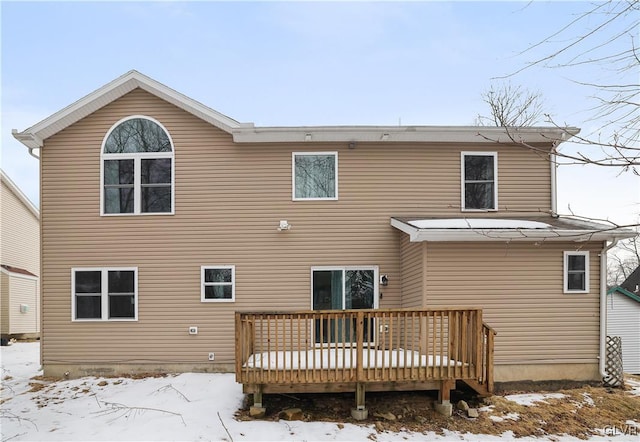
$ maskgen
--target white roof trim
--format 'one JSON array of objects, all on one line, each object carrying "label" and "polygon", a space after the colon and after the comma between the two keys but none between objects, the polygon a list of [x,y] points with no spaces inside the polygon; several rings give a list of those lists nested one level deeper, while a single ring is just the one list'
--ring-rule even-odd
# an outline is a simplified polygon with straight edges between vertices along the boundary
[{"label": "white roof trim", "polygon": [[594,241],[602,241],[635,237],[637,233],[629,229],[607,227],[606,229],[590,227],[581,228],[576,222],[576,228],[563,228],[551,226],[547,228],[500,228],[482,227],[476,228],[472,227],[462,228],[419,228],[411,224],[391,217],[391,225],[409,235],[411,242],[420,242],[424,241],[441,242],[519,241],[524,242],[551,241],[571,241],[575,242]]},{"label": "white roof trim", "polygon": [[29,148],[39,148],[43,146],[43,141],[53,135],[137,88],[140,88],[192,114],[229,133],[244,125],[134,70],[132,70],[82,98],[31,127],[21,132],[13,130],[13,136]]},{"label": "white roof trim", "polygon": [[233,135],[234,142],[241,143],[339,142],[372,142],[479,143],[513,143],[513,140],[531,143],[555,143],[565,141],[578,133],[579,129],[572,127],[563,128],[547,127],[507,128],[475,126],[329,126],[285,127],[254,127],[253,123],[240,123],[132,69],[123,75],[31,127],[21,132],[12,129],[13,136],[30,149],[43,148],[44,140],[121,97],[138,87],[156,96]]},{"label": "white roof trim", "polygon": [[40,214],[38,209],[20,189],[5,173],[4,171],[0,170],[0,178],[2,182],[6,184],[10,191],[16,195],[16,196],[31,213],[39,220],[40,218]]},{"label": "white roof trim", "polygon": [[562,142],[579,133],[580,129],[571,127],[564,128],[548,127],[505,128],[495,127],[466,126],[308,126],[306,127],[243,127],[233,132],[233,140],[238,143],[312,142],[380,142],[384,143],[405,142],[454,143],[513,143],[513,140],[531,143],[545,143]]}]

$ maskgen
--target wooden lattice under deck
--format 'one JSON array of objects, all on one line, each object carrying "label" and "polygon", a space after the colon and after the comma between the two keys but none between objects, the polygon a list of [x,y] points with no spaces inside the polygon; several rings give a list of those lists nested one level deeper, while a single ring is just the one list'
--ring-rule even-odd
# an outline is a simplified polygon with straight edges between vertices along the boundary
[{"label": "wooden lattice under deck", "polygon": [[606,374],[604,381],[605,385],[612,387],[620,387],[624,385],[624,375],[622,355],[622,339],[618,336],[613,337],[608,335],[606,338],[606,368],[605,366]]}]

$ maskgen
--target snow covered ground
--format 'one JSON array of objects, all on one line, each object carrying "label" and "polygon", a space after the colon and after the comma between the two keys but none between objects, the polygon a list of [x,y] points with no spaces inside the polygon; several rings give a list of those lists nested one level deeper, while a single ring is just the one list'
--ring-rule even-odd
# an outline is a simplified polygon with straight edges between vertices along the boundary
[{"label": "snow covered ground", "polygon": [[[282,441],[286,440],[353,441],[372,439],[378,441],[422,441],[426,440],[485,441],[516,440],[512,433],[504,433],[502,437],[448,432],[443,434],[411,432],[377,432],[373,426],[299,421],[236,421],[233,416],[243,399],[240,385],[235,383],[233,374],[198,374],[190,373],[173,376],[141,379],[89,377],[73,380],[50,383],[31,379],[41,373],[38,360],[39,343],[18,343],[1,349],[2,367],[0,378],[2,382],[0,416],[1,441],[167,441],[171,440],[202,441]],[[619,436],[615,437],[593,437],[593,441],[639,441],[638,436]],[[558,442],[579,441],[575,438],[552,436],[548,439],[518,438],[520,442],[551,440]],[[546,398],[529,395],[513,400],[530,402]],[[634,388],[640,395],[640,381]]]}]

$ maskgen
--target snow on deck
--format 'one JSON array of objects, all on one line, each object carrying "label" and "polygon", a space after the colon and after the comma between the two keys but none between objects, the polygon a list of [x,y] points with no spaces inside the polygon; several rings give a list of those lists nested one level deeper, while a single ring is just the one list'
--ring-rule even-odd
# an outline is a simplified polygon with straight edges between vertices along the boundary
[{"label": "snow on deck", "polygon": [[[328,349],[313,349],[305,351],[277,351],[265,352],[251,355],[244,366],[250,368],[296,370],[301,369],[347,369],[356,368],[357,349]],[[388,350],[363,349],[363,368],[391,368],[414,367],[464,366],[462,362],[438,356],[422,355],[418,352],[401,349]]]}]

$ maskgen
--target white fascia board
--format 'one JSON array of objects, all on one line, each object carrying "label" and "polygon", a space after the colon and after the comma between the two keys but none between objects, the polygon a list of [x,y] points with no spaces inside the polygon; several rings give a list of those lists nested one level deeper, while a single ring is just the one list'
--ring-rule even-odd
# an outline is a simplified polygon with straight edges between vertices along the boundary
[{"label": "white fascia board", "polygon": [[486,128],[474,126],[353,126],[249,127],[245,126],[233,131],[233,138],[236,143],[327,142],[380,142],[385,143],[406,142],[455,143],[501,143],[510,144],[514,142],[539,143],[557,143],[567,140],[579,132],[577,128],[536,127],[511,129],[499,128]]},{"label": "white fascia board", "polygon": [[392,226],[403,232],[408,234],[411,242],[420,241],[416,240],[419,229],[404,222],[398,220],[392,217],[390,222]]},{"label": "white fascia board", "polygon": [[121,97],[138,87],[192,114],[229,133],[236,129],[243,127],[252,127],[252,124],[242,124],[164,85],[136,71],[132,70],[105,85],[27,129],[21,132],[13,129],[12,133],[15,138],[29,148],[41,148],[44,140]]},{"label": "white fascia board", "polygon": [[12,129],[11,133],[14,138],[30,149],[37,149],[42,147],[44,143],[42,139],[36,135],[27,131],[29,131],[29,128],[23,132],[19,132],[15,129]]},{"label": "white fascia board", "polygon": [[591,230],[575,229],[560,229],[556,228],[544,229],[468,229],[454,228],[420,229],[398,220],[391,218],[391,225],[396,228],[408,234],[411,242],[420,242],[424,241],[435,242],[459,242],[516,241],[524,242],[551,241],[570,241],[577,242],[619,240],[634,237],[637,233],[629,229]]},{"label": "white fascia board", "polygon": [[598,241],[603,241],[617,239],[628,238],[628,235],[610,232],[577,230],[547,229],[430,229],[420,230],[410,238],[412,242],[428,241],[435,242],[455,241],[464,242],[503,241],[537,242],[538,241],[571,241],[575,242]]}]

